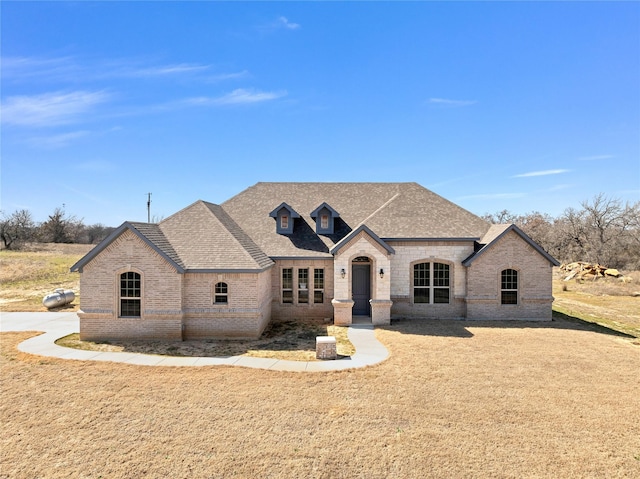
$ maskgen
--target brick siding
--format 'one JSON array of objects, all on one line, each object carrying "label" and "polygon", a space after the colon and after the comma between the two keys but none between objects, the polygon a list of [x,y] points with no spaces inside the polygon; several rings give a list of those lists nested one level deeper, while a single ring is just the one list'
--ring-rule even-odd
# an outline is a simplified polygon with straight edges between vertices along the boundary
[{"label": "brick siding", "polygon": [[[533,320],[551,320],[553,298],[552,293],[552,265],[532,247],[525,242],[515,232],[511,231],[469,265],[467,276],[467,315],[468,319]],[[505,269],[513,269],[518,271],[518,305],[501,305],[501,272]]]},{"label": "brick siding", "polygon": [[[277,260],[275,265],[271,270],[271,278],[272,316],[273,320],[320,319],[333,317],[333,308],[331,302],[333,298],[334,284],[334,264],[332,259],[298,259],[296,260]],[[293,303],[282,303],[282,268],[293,268]],[[298,303],[298,288],[297,273],[298,269],[308,269],[309,303]],[[324,269],[324,298],[323,303],[314,303],[313,286],[313,269]]]},{"label": "brick siding", "polygon": [[[393,303],[391,310],[391,318],[455,319],[464,318],[466,313],[466,306],[465,302],[467,273],[466,269],[461,262],[473,253],[474,245],[473,241],[446,241],[404,242],[388,242],[394,249],[396,253],[391,259],[391,299]],[[417,304],[413,302],[413,280],[412,273],[414,264],[421,262],[440,262],[450,265],[450,304]]]}]

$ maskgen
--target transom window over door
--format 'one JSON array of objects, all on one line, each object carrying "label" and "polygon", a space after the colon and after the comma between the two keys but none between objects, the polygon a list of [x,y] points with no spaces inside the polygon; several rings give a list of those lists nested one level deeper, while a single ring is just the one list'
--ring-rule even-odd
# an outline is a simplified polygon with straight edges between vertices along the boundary
[{"label": "transom window over door", "polygon": [[426,262],[414,264],[413,275],[413,302],[427,304],[446,304],[450,303],[450,268],[449,264],[434,262],[435,263]]},{"label": "transom window over door", "polygon": [[501,304],[518,304],[518,271],[511,269],[506,269],[501,272]]},{"label": "transom window over door", "polygon": [[130,271],[120,274],[120,317],[141,317],[141,275],[135,272]]}]

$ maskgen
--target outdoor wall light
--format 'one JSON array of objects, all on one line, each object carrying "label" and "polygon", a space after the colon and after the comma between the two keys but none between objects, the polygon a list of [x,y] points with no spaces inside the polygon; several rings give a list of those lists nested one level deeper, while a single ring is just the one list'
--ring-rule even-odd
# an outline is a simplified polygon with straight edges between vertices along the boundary
[{"label": "outdoor wall light", "polygon": [[384,276],[384,270],[381,268],[379,272],[380,278],[383,278]]},{"label": "outdoor wall light", "polygon": [[340,273],[342,278],[345,278],[346,273],[344,268],[342,268]]}]

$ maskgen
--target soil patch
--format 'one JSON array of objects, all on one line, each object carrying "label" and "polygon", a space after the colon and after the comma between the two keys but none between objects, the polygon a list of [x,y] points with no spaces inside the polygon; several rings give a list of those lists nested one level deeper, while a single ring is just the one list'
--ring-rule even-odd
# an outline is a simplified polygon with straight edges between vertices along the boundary
[{"label": "soil patch", "polygon": [[116,340],[99,342],[81,341],[78,334],[72,334],[55,342],[62,346],[86,350],[142,353],[172,356],[209,357],[246,356],[301,361],[316,361],[316,336],[335,336],[338,356],[344,358],[355,354],[355,349],[347,336],[347,328],[308,320],[296,320],[294,321],[273,321],[258,340],[212,340],[164,341],[124,341]]}]

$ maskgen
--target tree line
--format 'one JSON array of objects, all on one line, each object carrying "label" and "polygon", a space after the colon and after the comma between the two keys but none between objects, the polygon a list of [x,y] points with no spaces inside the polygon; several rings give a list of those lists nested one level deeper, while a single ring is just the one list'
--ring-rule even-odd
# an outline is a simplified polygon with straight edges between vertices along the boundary
[{"label": "tree line", "polygon": [[[581,208],[567,208],[558,218],[539,212],[518,215],[505,210],[492,214],[485,214],[483,218],[492,223],[512,223],[516,225],[554,257],[562,262],[583,261],[602,264],[612,268],[640,270],[640,201],[633,204],[599,194],[590,199],[580,203]],[[9,214],[2,213],[0,217],[0,238],[5,249],[17,249],[29,242],[42,242],[96,244],[109,235],[115,228],[100,224],[86,225],[74,216],[67,215],[63,208],[56,208],[46,221],[36,224],[28,210],[22,209]]]},{"label": "tree line", "polygon": [[35,242],[52,243],[63,243],[96,244],[109,235],[115,228],[106,226],[102,224],[85,225],[82,220],[67,214],[63,208],[57,207],[45,222],[36,223],[28,209],[17,210],[12,213],[1,212],[0,217],[0,237],[3,249],[19,249],[27,243]]},{"label": "tree line", "polygon": [[515,215],[506,210],[493,214],[487,214],[482,217],[491,223],[512,223],[516,225],[554,257],[562,262],[583,261],[602,264],[609,267],[630,270],[640,270],[640,201],[633,204],[599,194],[590,199],[580,203],[580,209],[568,208],[560,215],[554,218],[547,214],[534,212],[523,215]]}]

